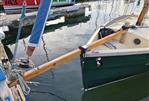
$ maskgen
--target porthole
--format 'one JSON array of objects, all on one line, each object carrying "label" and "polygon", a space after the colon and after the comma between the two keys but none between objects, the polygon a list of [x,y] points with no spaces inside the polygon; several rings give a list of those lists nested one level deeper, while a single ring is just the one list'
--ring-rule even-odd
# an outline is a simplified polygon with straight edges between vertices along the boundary
[{"label": "porthole", "polygon": [[141,42],[141,40],[137,38],[135,40],[134,38],[134,43],[135,45],[139,45]]}]

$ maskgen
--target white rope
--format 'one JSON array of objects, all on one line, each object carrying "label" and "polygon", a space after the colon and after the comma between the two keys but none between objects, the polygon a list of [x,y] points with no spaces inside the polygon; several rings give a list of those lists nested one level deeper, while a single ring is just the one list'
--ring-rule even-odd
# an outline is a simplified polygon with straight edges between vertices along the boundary
[{"label": "white rope", "polygon": [[136,28],[149,28],[149,26],[136,26]]}]

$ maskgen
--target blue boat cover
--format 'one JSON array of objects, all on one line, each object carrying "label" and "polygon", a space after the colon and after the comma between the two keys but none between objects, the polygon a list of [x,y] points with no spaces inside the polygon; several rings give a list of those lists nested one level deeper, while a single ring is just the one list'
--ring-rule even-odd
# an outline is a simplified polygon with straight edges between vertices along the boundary
[{"label": "blue boat cover", "polygon": [[6,79],[4,72],[2,69],[1,65],[0,68],[0,81],[2,81]]},{"label": "blue boat cover", "polygon": [[29,41],[29,46],[35,47],[39,45],[38,44],[43,33],[44,32],[45,24],[47,20],[51,6],[52,0],[42,0],[40,1],[40,5],[38,11],[38,12],[35,23],[33,27]]}]

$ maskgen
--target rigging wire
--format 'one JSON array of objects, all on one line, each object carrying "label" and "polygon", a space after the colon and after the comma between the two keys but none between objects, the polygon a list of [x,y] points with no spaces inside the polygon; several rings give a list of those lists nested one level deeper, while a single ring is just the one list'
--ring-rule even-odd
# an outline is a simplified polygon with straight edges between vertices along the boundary
[{"label": "rigging wire", "polygon": [[31,90],[29,86],[27,84],[23,77],[18,73],[17,74],[18,80],[22,90],[25,95],[28,95],[29,94]]},{"label": "rigging wire", "polygon": [[[16,56],[18,47],[18,43],[21,35],[22,28],[22,24],[25,17],[26,9],[26,4],[25,0],[24,0],[22,8],[20,20],[19,25],[17,36],[16,41],[14,52],[14,55],[12,61],[13,64],[15,63]],[[13,65],[12,65],[12,66],[13,66]]]}]

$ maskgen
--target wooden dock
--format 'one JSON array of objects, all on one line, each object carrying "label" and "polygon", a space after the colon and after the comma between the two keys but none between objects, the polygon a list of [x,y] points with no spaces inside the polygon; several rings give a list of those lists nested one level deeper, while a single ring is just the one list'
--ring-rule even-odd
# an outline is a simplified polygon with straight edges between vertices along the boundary
[{"label": "wooden dock", "polygon": [[[49,15],[48,20],[51,20],[56,19],[62,16],[69,17],[74,17],[79,16],[85,14],[85,8],[90,7],[90,5],[84,4],[77,4],[75,5],[66,7],[52,8],[52,10],[50,12],[50,17]],[[12,14],[10,15],[1,15],[0,18],[0,27],[3,26],[8,26],[12,28],[17,28],[19,24],[19,22],[20,14]],[[32,12],[30,13],[26,13],[26,16],[23,22],[22,26],[27,26],[32,25],[34,24],[37,12]]]}]

